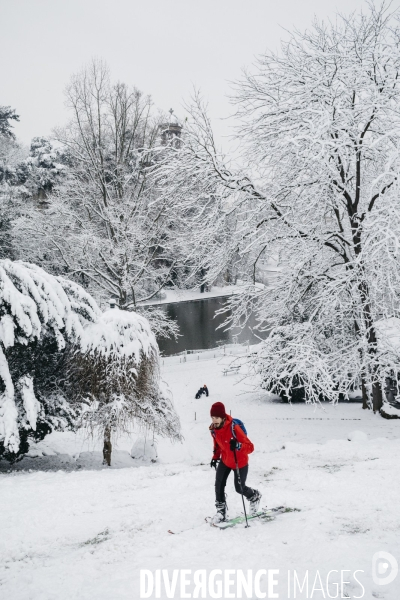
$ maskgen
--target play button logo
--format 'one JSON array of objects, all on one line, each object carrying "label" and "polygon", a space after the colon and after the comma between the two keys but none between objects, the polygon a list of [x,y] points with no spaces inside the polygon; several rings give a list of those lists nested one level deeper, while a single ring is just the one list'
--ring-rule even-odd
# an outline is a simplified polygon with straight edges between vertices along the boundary
[{"label": "play button logo", "polygon": [[374,554],[372,560],[372,575],[374,583],[381,586],[389,584],[394,581],[398,574],[398,564],[396,558],[391,554],[385,551],[381,551]]}]

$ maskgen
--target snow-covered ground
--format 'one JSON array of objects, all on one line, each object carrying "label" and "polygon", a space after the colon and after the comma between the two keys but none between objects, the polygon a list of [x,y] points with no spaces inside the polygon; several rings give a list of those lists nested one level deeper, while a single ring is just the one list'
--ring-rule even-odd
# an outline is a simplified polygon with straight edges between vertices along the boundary
[{"label": "snow-covered ground", "polygon": [[[174,400],[182,422],[185,443],[172,445],[161,439],[158,444],[158,462],[132,460],[129,454],[133,441],[121,438],[113,468],[101,468],[100,444],[71,434],[52,434],[31,452],[47,456],[27,458],[17,467],[31,470],[0,473],[0,597],[9,600],[112,600],[140,598],[140,570],[173,569],[207,570],[208,575],[214,569],[279,569],[275,590],[282,599],[290,598],[287,589],[288,570],[296,571],[300,582],[309,573],[309,591],[293,595],[293,582],[290,597],[320,599],[336,593],[333,584],[340,574],[331,572],[329,591],[326,585],[327,572],[344,570],[344,597],[398,599],[400,576],[386,587],[372,581],[372,560],[375,553],[384,550],[400,560],[400,468],[400,420],[389,421],[362,409],[357,402],[317,408],[298,403],[292,406],[272,400],[233,374],[223,375],[223,369],[232,358],[227,356],[182,363],[164,358],[163,374],[174,394]],[[248,530],[241,526],[222,532],[206,524],[203,518],[214,513],[214,471],[209,468],[212,441],[208,431],[210,402],[223,401],[232,414],[244,421],[256,449],[250,460],[248,484],[263,492],[262,505],[295,507],[301,511],[285,514],[270,523],[253,522]],[[229,512],[233,516],[241,512],[241,497],[234,492],[232,475],[227,485]],[[210,388],[210,398],[194,399],[195,391],[205,382]],[[325,593],[312,589],[318,573]],[[357,569],[365,572],[355,575],[365,588],[364,594],[352,575]],[[177,589],[176,600],[184,597]],[[162,586],[160,598],[167,597]]]}]

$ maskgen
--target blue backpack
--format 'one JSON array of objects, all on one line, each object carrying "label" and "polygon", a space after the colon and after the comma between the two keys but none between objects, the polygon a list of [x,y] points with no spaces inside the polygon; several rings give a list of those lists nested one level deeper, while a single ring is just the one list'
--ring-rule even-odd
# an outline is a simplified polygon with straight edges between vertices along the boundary
[{"label": "blue backpack", "polygon": [[244,424],[240,419],[234,418],[232,420],[232,434],[235,439],[237,439],[234,431],[235,425],[238,425],[242,430],[247,437],[247,432],[246,428]]},{"label": "blue backpack", "polygon": [[[234,418],[232,420],[231,430],[232,428],[232,435],[236,440],[237,438],[234,430],[236,425],[240,427],[246,436],[247,436],[247,432],[246,428],[244,424],[240,419]],[[215,436],[215,432],[214,430],[210,428],[212,434],[214,438]]]}]

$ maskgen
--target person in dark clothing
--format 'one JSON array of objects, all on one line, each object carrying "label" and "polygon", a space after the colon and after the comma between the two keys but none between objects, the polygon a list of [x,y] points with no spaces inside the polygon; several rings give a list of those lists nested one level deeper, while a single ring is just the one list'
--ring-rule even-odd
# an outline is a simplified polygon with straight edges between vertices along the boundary
[{"label": "person in dark clothing", "polygon": [[[236,492],[242,494],[250,503],[250,513],[255,514],[259,507],[261,496],[259,491],[246,486],[246,481],[248,473],[248,455],[254,451],[254,446],[240,426],[234,423],[232,417],[226,414],[224,404],[218,402],[212,405],[210,413],[212,419],[212,423],[209,428],[213,438],[214,444],[213,455],[210,465],[216,469],[215,489],[217,513],[213,519],[215,523],[226,520],[227,516],[227,509],[225,497],[225,488],[228,477],[232,469],[234,472],[234,483]],[[236,467],[236,459],[240,476],[242,487],[240,485]]]},{"label": "person in dark clothing", "polygon": [[196,399],[199,399],[203,393],[204,394],[205,394],[207,398],[209,396],[209,392],[207,387],[205,383],[198,391],[195,396]]}]

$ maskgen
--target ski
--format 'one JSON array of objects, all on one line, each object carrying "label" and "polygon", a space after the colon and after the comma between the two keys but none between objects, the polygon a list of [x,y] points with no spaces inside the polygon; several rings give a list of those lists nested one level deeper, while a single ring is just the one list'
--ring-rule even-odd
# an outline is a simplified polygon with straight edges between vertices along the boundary
[{"label": "ski", "polygon": [[168,533],[174,535],[184,533],[191,530],[199,528],[205,525],[206,524],[210,523],[212,517],[205,517],[205,523],[201,523],[187,528],[173,531],[169,529],[170,530],[167,530]]},{"label": "ski", "polygon": [[[248,515],[247,520],[249,521],[253,519],[259,519],[264,522],[268,522],[274,520],[278,514],[281,514],[291,512],[298,512],[299,509],[280,506],[268,509],[267,508],[260,510],[253,515]],[[246,518],[243,514],[232,519],[228,519],[227,521],[223,521],[218,523],[213,523],[209,520],[210,525],[216,527],[220,529],[227,529],[246,522]]]}]

